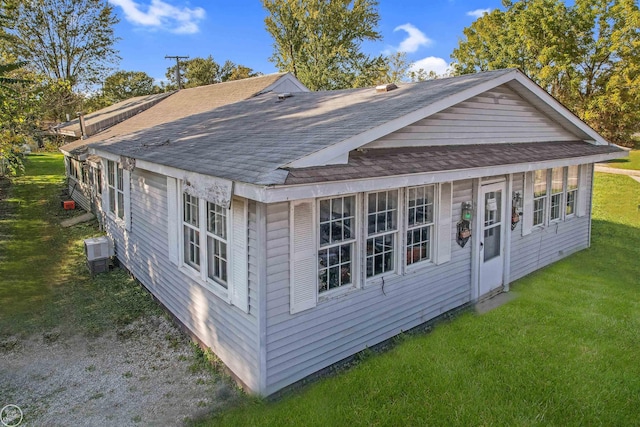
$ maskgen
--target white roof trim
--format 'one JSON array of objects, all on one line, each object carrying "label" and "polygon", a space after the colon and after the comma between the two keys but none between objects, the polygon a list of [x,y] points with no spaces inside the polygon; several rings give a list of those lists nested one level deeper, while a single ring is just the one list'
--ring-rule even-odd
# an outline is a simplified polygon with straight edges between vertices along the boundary
[{"label": "white roof trim", "polygon": [[[307,198],[335,196],[348,193],[385,190],[418,185],[424,185],[443,182],[451,182],[488,176],[503,175],[559,167],[595,163],[622,157],[626,155],[619,152],[606,154],[600,154],[581,157],[557,159],[530,163],[481,167],[468,169],[429,172],[392,176],[387,176],[344,181],[339,181],[294,185],[284,185],[265,188],[261,192],[245,196],[249,198],[259,197],[255,200],[266,203],[273,203]],[[234,188],[237,195],[243,195],[245,190],[243,185],[237,184]]]},{"label": "white roof trim", "polygon": [[310,90],[299,81],[294,75],[288,72],[281,76],[274,82],[260,91],[260,93],[266,93],[271,91],[279,85],[284,81],[288,81],[295,85],[301,92],[309,92]]},{"label": "white roof trim", "polygon": [[552,108],[571,124],[589,136],[591,139],[585,142],[591,142],[596,144],[594,145],[610,145],[610,143],[584,122],[561,103],[534,82],[521,72],[516,70],[517,72],[515,80],[527,89],[539,99]]},{"label": "white roof trim", "polygon": [[[395,176],[388,176],[362,179],[311,184],[268,186],[226,180],[221,178],[214,177],[142,160],[136,158],[136,168],[179,179],[190,179],[212,183],[223,183],[231,186],[231,194],[259,202],[266,203],[274,203],[316,197],[323,197],[358,192],[382,190],[402,187],[460,180],[513,173],[518,173],[540,169],[600,162],[617,158],[628,156],[626,152],[620,152],[538,162],[444,171],[428,172]],[[100,149],[90,148],[90,153],[108,160],[119,161],[120,156],[106,152]]]},{"label": "white roof trim", "polygon": [[344,159],[346,154],[351,151],[402,128],[496,87],[514,81],[519,83],[535,96],[555,110],[572,125],[591,138],[588,142],[593,142],[597,145],[608,145],[609,143],[559,102],[536,84],[520,71],[515,69],[493,79],[486,81],[420,109],[337,143],[284,165],[283,167],[298,168],[336,164],[336,159]]}]

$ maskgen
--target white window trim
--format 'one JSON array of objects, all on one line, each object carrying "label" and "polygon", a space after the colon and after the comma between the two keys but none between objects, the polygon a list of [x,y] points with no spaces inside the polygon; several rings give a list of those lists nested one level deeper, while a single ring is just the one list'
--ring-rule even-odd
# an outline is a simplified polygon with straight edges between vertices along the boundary
[{"label": "white window trim", "polygon": [[[567,167],[560,167],[558,168],[549,168],[547,171],[548,176],[547,180],[548,184],[548,223],[551,224],[562,222],[565,220],[565,213],[563,207],[565,206],[566,192]],[[562,187],[559,192],[553,193],[553,169],[560,169],[562,175],[561,179],[562,183]],[[551,218],[552,212],[552,201],[554,196],[560,196],[560,201],[558,206],[559,214],[558,218]]]},{"label": "white window trim", "polygon": [[[208,277],[207,236],[207,203],[206,199],[195,197],[198,201],[198,208],[199,222],[198,229],[199,233],[200,259],[199,270],[193,267],[185,261],[184,246],[184,234],[183,230],[184,222],[184,189],[182,185],[178,185],[178,194],[179,198],[178,209],[178,223],[179,223],[177,240],[178,248],[178,265],[181,271],[202,285],[220,298],[231,304],[232,294],[229,289],[231,285],[230,274],[231,269],[229,252],[230,248],[228,243],[227,248],[227,287],[215,280]],[[227,209],[226,233],[229,243],[231,234],[230,213],[231,209]]]},{"label": "white window trim", "polygon": [[[119,162],[111,160],[103,159],[102,162],[102,197],[103,202],[102,209],[110,219],[120,226],[129,231],[131,227],[130,205],[131,177],[131,172],[122,167]],[[118,192],[123,193],[123,214],[124,218],[120,218],[117,214],[118,208]],[[114,187],[109,185],[109,162],[112,162],[115,168],[114,181]],[[117,190],[117,171],[122,170],[123,191]],[[115,212],[111,212],[110,202],[111,192],[115,186]]]},{"label": "white window trim", "polygon": [[[406,247],[406,245],[400,237],[400,232],[403,227],[403,219],[407,215],[402,208],[404,204],[404,194],[407,187],[393,189],[365,192],[363,195],[363,212],[360,219],[363,223],[362,252],[362,259],[358,260],[362,267],[365,284],[376,284],[390,276],[403,274],[402,264],[404,261],[401,255],[400,246]],[[396,224],[396,229],[391,231],[379,232],[369,235],[368,230],[368,218],[369,214],[368,205],[368,198],[370,194],[385,193],[389,193],[395,191],[397,195]],[[391,235],[393,239],[393,255],[394,269],[367,277],[367,241],[371,238],[381,237],[386,235]]]},{"label": "white window trim", "polygon": [[[428,266],[439,265],[450,261],[451,255],[453,212],[453,182],[429,184],[365,192],[342,194],[329,197],[291,201],[289,205],[290,288],[290,314],[296,314],[315,307],[319,304],[370,286],[379,285],[387,277],[411,274]],[[353,276],[352,284],[321,292],[319,290],[319,279],[320,223],[319,219],[320,205],[322,201],[353,196],[355,199],[355,241],[349,241],[354,245],[352,259]],[[366,243],[369,238],[368,231],[368,194],[397,190],[398,198],[397,229],[391,232],[395,239],[394,269],[366,279]],[[433,203],[434,207],[433,222],[429,225],[432,229],[430,258],[406,266],[406,233],[408,229],[408,210],[406,204],[407,193],[410,188],[433,186],[434,196]],[[383,232],[372,235],[372,237],[388,234]]]},{"label": "white window trim", "polygon": [[[403,206],[404,206],[403,216],[404,220],[404,231],[402,234],[403,256],[401,265],[406,272],[412,272],[416,270],[420,270],[427,266],[435,265],[435,250],[437,247],[437,240],[436,238],[438,222],[438,184],[428,184],[426,185],[411,186],[405,188],[403,193],[405,194]],[[409,190],[412,189],[422,188],[431,187],[433,190],[432,212],[433,217],[432,222],[428,224],[423,224],[409,228],[409,208],[408,204],[409,198]],[[420,229],[424,227],[431,227],[429,247],[429,258],[419,260],[411,264],[407,264],[407,254],[409,249],[408,245],[407,234],[410,230]]]},{"label": "white window trim", "polygon": [[[538,198],[535,197],[535,171],[531,172],[530,194],[527,194],[527,187],[526,182],[528,178],[525,177],[525,196],[531,199],[530,207],[531,225],[531,230],[542,229],[549,226],[567,221],[584,215],[579,212],[580,207],[583,202],[582,198],[586,197],[585,179],[586,169],[586,165],[578,165],[578,183],[576,189],[568,191],[568,178],[569,170],[568,166],[559,167],[562,171],[562,191],[558,193],[552,193],[552,186],[553,168],[544,169],[546,178],[546,195]],[[543,221],[539,224],[533,225],[534,203],[536,199],[544,199]],[[560,195],[559,218],[551,219],[552,206],[552,197],[556,195]],[[574,211],[570,214],[566,214],[566,205],[569,192],[575,192],[574,207]],[[530,234],[524,230],[523,226],[523,235]],[[525,212],[525,221],[527,220],[526,216],[528,212]]]},{"label": "white window trim", "polygon": [[316,245],[316,259],[321,250],[335,245],[320,246],[320,201],[329,200],[339,198],[354,197],[355,208],[354,219],[355,224],[353,226],[355,237],[347,242],[340,243],[343,244],[351,243],[353,249],[351,265],[352,265],[352,283],[347,285],[321,292],[319,290],[319,264],[316,265],[316,287],[317,301],[322,302],[354,291],[361,288],[363,281],[361,277],[362,266],[361,255],[362,251],[360,243],[362,240],[362,200],[357,192],[348,194],[330,197],[317,198],[313,204],[315,211],[314,229]]},{"label": "white window trim", "polygon": [[[576,179],[577,181],[576,188],[572,190],[569,189],[569,173],[570,167],[566,167],[565,182],[565,192],[563,210],[566,219],[577,217],[578,202],[580,191],[580,178],[581,166],[576,166],[576,170],[577,174]],[[573,212],[569,214],[566,214],[566,209],[568,201],[569,195],[572,191],[575,193],[574,197],[574,201]]]}]

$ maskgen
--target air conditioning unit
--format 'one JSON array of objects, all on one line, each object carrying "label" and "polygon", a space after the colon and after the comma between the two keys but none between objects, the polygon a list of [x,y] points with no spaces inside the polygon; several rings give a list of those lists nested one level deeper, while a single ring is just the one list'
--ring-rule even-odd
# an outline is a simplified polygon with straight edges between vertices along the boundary
[{"label": "air conditioning unit", "polygon": [[110,258],[114,255],[113,245],[107,236],[103,236],[99,237],[84,240],[86,258],[88,267],[92,275],[95,274],[108,271],[111,260]]}]

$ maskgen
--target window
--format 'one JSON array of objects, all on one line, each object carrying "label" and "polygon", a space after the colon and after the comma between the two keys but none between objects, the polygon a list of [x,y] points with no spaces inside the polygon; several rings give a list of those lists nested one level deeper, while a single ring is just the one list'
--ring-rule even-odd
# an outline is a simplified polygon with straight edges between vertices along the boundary
[{"label": "window", "polygon": [[406,264],[409,265],[417,262],[431,259],[432,245],[434,225],[434,185],[428,186],[412,187],[407,189],[407,228],[406,239],[407,251]]},{"label": "window", "polygon": [[534,196],[533,219],[533,226],[544,224],[545,212],[545,204],[547,192],[547,170],[535,170],[534,185]]},{"label": "window", "polygon": [[355,195],[321,200],[319,204],[320,209],[319,222],[318,280],[318,292],[320,293],[347,285],[353,284],[353,262],[356,238],[355,227],[356,223],[355,219],[356,205]]},{"label": "window", "polygon": [[567,217],[575,214],[576,210],[576,202],[578,190],[579,174],[579,169],[577,165],[568,167],[567,182],[566,205],[565,214]]},{"label": "window", "polygon": [[124,211],[124,171],[121,165],[113,161],[107,161],[107,183],[109,206],[109,211],[117,216],[117,218],[123,219],[125,218]]},{"label": "window", "polygon": [[69,158],[69,175],[77,180],[81,182],[84,182],[83,168],[81,164],[78,160],[71,158]]},{"label": "window", "polygon": [[227,266],[228,262],[227,247],[227,209],[211,202],[207,202],[207,247],[208,277],[218,282],[225,288],[227,288]]},{"label": "window", "polygon": [[184,264],[201,273],[202,279],[208,278],[212,282],[216,283],[227,290],[228,285],[228,270],[229,256],[228,239],[229,229],[227,208],[183,192],[182,197],[182,225],[183,259]]},{"label": "window", "polygon": [[[213,194],[207,191],[212,180],[205,183],[197,180],[191,183],[167,175],[167,223],[168,261],[178,267],[178,271],[194,283],[229,304],[246,313],[250,312],[249,283],[249,204],[247,199],[236,197],[225,199],[223,194]],[[315,243],[310,247],[313,255],[317,249]],[[309,270],[315,271],[315,257]],[[316,282],[314,273],[313,277],[314,291]],[[198,196],[207,193],[207,198]]]},{"label": "window", "polygon": [[198,199],[183,192],[183,228],[184,256],[184,262],[198,271],[200,271],[200,238],[199,203]]},{"label": "window", "polygon": [[366,253],[366,278],[376,276],[391,271],[395,270],[395,261],[396,233],[398,229],[398,190],[367,193],[367,230]]},{"label": "window", "polygon": [[[403,275],[410,265],[413,269],[433,264],[442,264],[451,260],[452,215],[452,183],[425,185],[319,199],[294,200],[289,204],[290,292],[290,313],[294,314],[315,307],[319,301],[325,300],[346,291],[368,285],[369,280],[374,287],[385,278],[394,274]],[[406,262],[400,260],[406,255]]]},{"label": "window", "polygon": [[102,175],[100,170],[99,169],[95,169],[95,175],[96,175],[95,179],[97,190],[97,194],[102,194]]},{"label": "window", "polygon": [[535,171],[533,178],[533,208],[532,217],[533,219],[532,226],[543,226],[550,223],[560,221],[575,214],[577,207],[577,203],[579,188],[579,166],[571,166]]},{"label": "window", "polygon": [[562,218],[563,193],[564,185],[564,181],[563,176],[564,168],[553,168],[551,171],[551,192],[550,215],[550,221],[556,221]]}]

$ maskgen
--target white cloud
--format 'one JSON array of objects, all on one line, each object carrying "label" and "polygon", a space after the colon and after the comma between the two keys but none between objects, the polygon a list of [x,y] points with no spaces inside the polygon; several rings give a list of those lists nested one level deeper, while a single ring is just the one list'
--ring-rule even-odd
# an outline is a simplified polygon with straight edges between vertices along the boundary
[{"label": "white cloud", "polygon": [[428,46],[432,44],[432,40],[427,37],[424,33],[411,24],[409,23],[403,25],[397,26],[393,32],[401,30],[405,31],[408,35],[408,37],[400,43],[399,47],[396,49],[397,51],[410,53],[415,52],[422,46]]},{"label": "white cloud", "polygon": [[478,9],[471,11],[467,12],[466,15],[469,16],[476,18],[480,18],[481,17],[485,14],[487,14],[491,12],[491,9],[489,8],[485,9]]},{"label": "white cloud", "polygon": [[414,62],[411,67],[411,71],[417,71],[421,69],[427,72],[432,71],[439,75],[443,75],[449,72],[449,66],[447,62],[442,58],[431,56]]},{"label": "white cloud", "polygon": [[198,7],[192,9],[185,7],[177,7],[165,2],[161,0],[151,0],[150,5],[143,5],[132,0],[109,0],[110,3],[121,7],[127,20],[136,25],[160,29],[179,34],[188,34],[197,33],[199,29],[198,25],[201,20],[205,18],[206,14],[205,9]]}]

